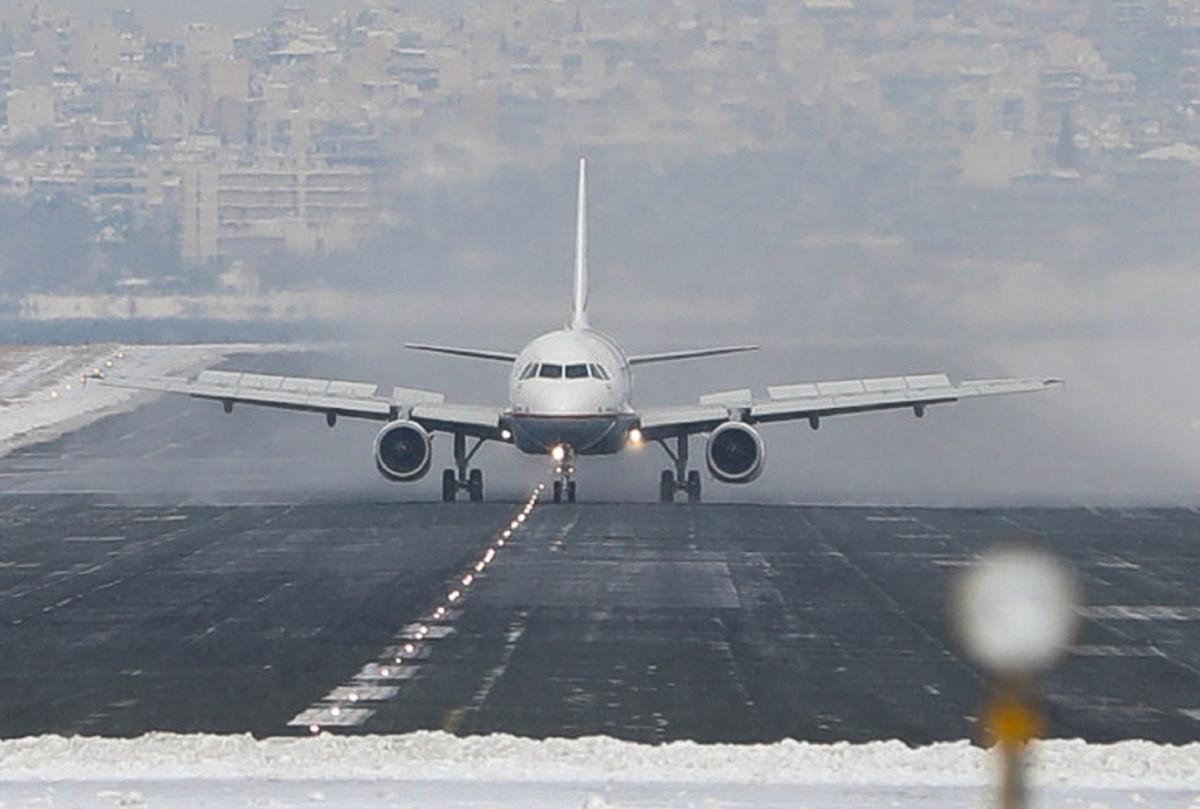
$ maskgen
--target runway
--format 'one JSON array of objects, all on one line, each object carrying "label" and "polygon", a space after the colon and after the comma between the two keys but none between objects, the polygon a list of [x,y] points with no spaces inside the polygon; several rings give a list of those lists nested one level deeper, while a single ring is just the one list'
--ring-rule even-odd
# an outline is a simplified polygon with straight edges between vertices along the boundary
[{"label": "runway", "polygon": [[[385,733],[441,728],[460,734],[503,732],[539,737],[604,734],[642,742],[902,739],[913,744],[974,736],[985,683],[949,644],[941,607],[946,578],[995,540],[1035,536],[1079,565],[1090,598],[1086,630],[1072,656],[1044,689],[1052,735],[1102,741],[1136,737],[1178,743],[1200,738],[1200,513],[1190,510],[836,508],[799,506],[614,504],[540,505],[452,609],[435,621],[429,612],[506,528],[533,479],[493,484],[510,501],[455,505],[397,500],[396,488],[366,486],[359,495],[318,483],[329,437],[288,419],[228,419],[196,402],[154,403],[0,461],[0,734],[136,734],[154,730],[302,734],[314,717],[335,733]],[[421,625],[429,630],[402,664],[385,666]],[[212,444],[213,430],[233,429],[234,441]]]}]

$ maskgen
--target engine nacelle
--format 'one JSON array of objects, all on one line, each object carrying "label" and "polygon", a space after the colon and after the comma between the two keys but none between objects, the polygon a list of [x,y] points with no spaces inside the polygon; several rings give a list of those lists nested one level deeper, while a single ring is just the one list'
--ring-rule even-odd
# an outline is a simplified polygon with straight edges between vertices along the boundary
[{"label": "engine nacelle", "polygon": [[400,420],[388,423],[378,434],[374,443],[374,456],[377,468],[384,477],[391,481],[406,482],[418,480],[428,473],[432,460],[431,436],[421,425],[412,421]]},{"label": "engine nacelle", "polygon": [[748,425],[738,422],[727,422],[715,429],[710,435],[707,443],[706,454],[707,467],[714,478],[724,483],[745,484],[756,480],[762,473],[765,463],[765,446],[758,432]]}]

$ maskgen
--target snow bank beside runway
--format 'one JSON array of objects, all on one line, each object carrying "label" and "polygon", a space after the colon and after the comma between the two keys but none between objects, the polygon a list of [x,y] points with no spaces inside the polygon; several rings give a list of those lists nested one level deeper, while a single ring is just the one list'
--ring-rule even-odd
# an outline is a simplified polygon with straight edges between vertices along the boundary
[{"label": "snow bank beside runway", "polygon": [[[521,782],[575,782],[941,786],[979,786],[993,782],[995,757],[963,741],[913,748],[896,741],[859,744],[813,744],[788,741],[767,745],[702,745],[684,741],[654,747],[602,737],[537,741],[501,735],[460,738],[436,731],[390,736],[255,739],[245,736],[151,734],[134,740],[40,737],[0,742],[0,784],[25,781],[218,779]],[[1041,785],[1152,789],[1200,789],[1200,744],[1171,746],[1135,741],[1096,746],[1079,741],[1047,741],[1036,745],[1033,779]]]},{"label": "snow bank beside runway", "polygon": [[83,382],[83,377],[94,372],[114,372],[130,376],[155,376],[189,374],[210,366],[233,354],[285,350],[282,346],[245,344],[123,346],[101,345],[26,347],[16,346],[0,348],[0,456],[26,445],[56,438],[110,414],[131,408],[147,395],[141,392],[113,389]]}]

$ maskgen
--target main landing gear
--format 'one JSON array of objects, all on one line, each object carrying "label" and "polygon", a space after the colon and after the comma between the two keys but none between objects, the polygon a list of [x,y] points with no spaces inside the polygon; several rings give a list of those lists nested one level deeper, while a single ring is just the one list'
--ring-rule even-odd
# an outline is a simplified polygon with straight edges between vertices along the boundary
[{"label": "main landing gear", "polygon": [[557,447],[553,456],[556,462],[555,473],[558,477],[552,485],[553,502],[558,503],[565,501],[569,503],[576,503],[577,488],[574,476],[575,471],[574,462],[574,452],[568,447],[562,445],[561,459]]},{"label": "main landing gear", "polygon": [[686,492],[688,503],[697,503],[701,501],[702,488],[700,472],[696,470],[688,470],[689,450],[688,435],[678,435],[675,440],[676,447],[673,451],[664,438],[659,443],[675,465],[675,469],[662,470],[660,480],[660,503],[673,503],[677,492]]},{"label": "main landing gear", "polygon": [[454,502],[457,498],[459,490],[466,492],[471,502],[481,502],[484,498],[483,470],[469,468],[469,464],[486,439],[478,438],[468,453],[465,434],[456,432],[454,436],[454,469],[445,469],[442,474],[442,502]]}]

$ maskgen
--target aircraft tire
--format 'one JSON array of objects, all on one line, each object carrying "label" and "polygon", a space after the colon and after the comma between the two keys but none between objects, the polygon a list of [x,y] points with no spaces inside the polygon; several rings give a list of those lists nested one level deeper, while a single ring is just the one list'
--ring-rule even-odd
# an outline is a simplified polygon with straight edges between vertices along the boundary
[{"label": "aircraft tire", "polygon": [[454,502],[457,497],[457,481],[455,469],[445,469],[442,474],[442,502]]},{"label": "aircraft tire", "polygon": [[563,485],[561,480],[557,480],[553,482],[553,501],[556,503],[561,503],[563,494]]},{"label": "aircraft tire", "polygon": [[697,503],[701,502],[702,486],[700,472],[697,470],[688,471],[686,489],[689,503]]},{"label": "aircraft tire", "polygon": [[670,470],[663,470],[660,477],[660,502],[665,503],[669,503],[674,502],[676,488],[674,472]]},{"label": "aircraft tire", "polygon": [[576,496],[577,492],[576,481],[573,480],[566,483],[566,499],[568,503],[576,503]]},{"label": "aircraft tire", "polygon": [[484,491],[483,472],[479,469],[470,470],[468,486],[469,498],[471,502],[481,502],[484,498]]}]

